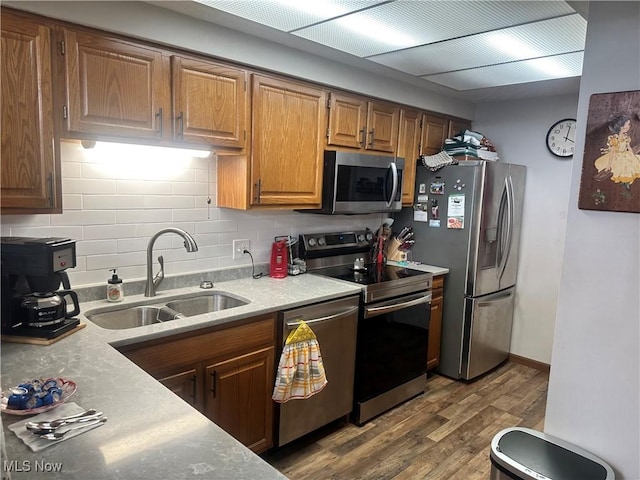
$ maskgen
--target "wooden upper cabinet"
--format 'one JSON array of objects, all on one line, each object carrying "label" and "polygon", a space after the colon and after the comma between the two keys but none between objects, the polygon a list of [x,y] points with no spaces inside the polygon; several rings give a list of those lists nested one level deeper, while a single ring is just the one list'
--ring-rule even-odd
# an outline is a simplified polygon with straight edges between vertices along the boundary
[{"label": "wooden upper cabinet", "polygon": [[413,204],[414,200],[414,189],[417,160],[420,154],[421,123],[421,113],[416,110],[410,109],[402,109],[400,113],[399,137],[398,142],[397,157],[404,158],[405,162],[405,166],[403,174],[402,191],[402,206],[409,206]]},{"label": "wooden upper cabinet", "polygon": [[364,147],[366,140],[366,126],[367,102],[362,98],[338,94],[331,92],[329,102],[329,120],[328,137],[327,141],[328,145],[340,146],[359,149]]},{"label": "wooden upper cabinet", "polygon": [[452,138],[460,133],[465,130],[471,130],[471,122],[467,120],[459,119],[450,119],[448,126],[448,133],[447,138]]},{"label": "wooden upper cabinet", "polygon": [[62,208],[60,181],[59,146],[54,137],[51,35],[50,28],[30,19],[3,10],[1,17],[1,134],[1,193],[2,213],[60,213]]},{"label": "wooden upper cabinet", "polygon": [[398,134],[400,110],[398,106],[390,104],[370,102],[368,104],[366,145],[365,149],[392,153],[396,153]]},{"label": "wooden upper cabinet", "polygon": [[422,132],[421,153],[424,155],[433,155],[442,151],[444,146],[444,142],[447,137],[449,124],[447,118],[431,114],[424,114],[422,121]]},{"label": "wooden upper cabinet", "polygon": [[66,74],[66,132],[143,139],[162,139],[170,130],[168,118],[170,114],[169,90],[169,68],[161,50],[103,35],[65,29],[63,50]]},{"label": "wooden upper cabinet", "polygon": [[400,108],[395,105],[378,102],[367,101],[365,98],[331,92],[329,103],[329,126],[327,132],[327,145],[392,153],[396,153]]},{"label": "wooden upper cabinet", "polygon": [[326,122],[326,93],[323,89],[305,84],[254,74],[252,82],[252,122],[251,201],[253,205],[289,205],[298,208],[312,208],[320,206],[323,165],[324,138]]},{"label": "wooden upper cabinet", "polygon": [[248,123],[247,71],[210,62],[173,56],[172,59],[174,130],[176,140],[187,142],[240,148],[244,148],[246,141],[246,131]]}]

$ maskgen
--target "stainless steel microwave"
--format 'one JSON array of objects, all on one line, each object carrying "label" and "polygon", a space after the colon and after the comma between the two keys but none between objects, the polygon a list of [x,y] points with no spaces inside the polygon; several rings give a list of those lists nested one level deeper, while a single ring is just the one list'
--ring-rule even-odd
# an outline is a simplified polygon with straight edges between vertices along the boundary
[{"label": "stainless steel microwave", "polygon": [[302,210],[300,212],[328,214],[363,214],[381,212],[392,212],[401,210],[402,184],[405,159],[378,155],[326,150],[324,154],[324,165],[322,199],[322,209]]}]

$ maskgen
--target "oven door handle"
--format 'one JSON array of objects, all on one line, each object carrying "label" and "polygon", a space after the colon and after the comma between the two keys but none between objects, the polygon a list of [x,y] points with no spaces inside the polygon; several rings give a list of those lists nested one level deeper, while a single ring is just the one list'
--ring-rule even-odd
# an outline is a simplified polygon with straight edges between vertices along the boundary
[{"label": "oven door handle", "polygon": [[[311,324],[331,320],[352,314],[353,313],[358,311],[359,307],[353,307],[349,309],[335,314],[327,316],[312,319],[303,321],[307,324]],[[286,322],[286,326],[291,328],[292,327],[296,327],[300,325],[299,321],[294,322]]]},{"label": "oven door handle", "polygon": [[389,164],[389,168],[392,173],[392,189],[390,197],[388,202],[385,203],[388,208],[392,206],[392,205],[396,196],[398,185],[398,176],[397,167],[394,161]]},{"label": "oven door handle", "polygon": [[413,306],[431,302],[432,298],[432,294],[428,292],[428,294],[420,296],[407,301],[380,306],[377,307],[373,306],[369,307],[365,306],[364,313],[364,317],[366,318],[378,315],[392,312]]}]

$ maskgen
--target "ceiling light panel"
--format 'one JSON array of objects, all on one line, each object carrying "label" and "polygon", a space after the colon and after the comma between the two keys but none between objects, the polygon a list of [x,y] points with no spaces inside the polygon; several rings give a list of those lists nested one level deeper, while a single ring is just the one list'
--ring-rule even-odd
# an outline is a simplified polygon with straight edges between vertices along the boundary
[{"label": "ceiling light panel", "polygon": [[429,75],[421,77],[429,81],[460,91],[541,81],[560,78],[576,77],[582,75],[583,52],[573,53],[496,65],[489,66],[433,75]]},{"label": "ceiling light panel", "polygon": [[351,54],[364,57],[406,48],[474,34],[574,13],[573,9],[564,2],[556,1],[473,1],[429,0],[406,1],[400,0],[381,5],[293,32],[296,35]]},{"label": "ceiling light panel", "polygon": [[583,50],[586,36],[586,22],[579,14],[575,14],[495,31],[469,36],[371,57],[368,59],[407,73],[418,76],[528,59]]},{"label": "ceiling light panel", "polygon": [[382,0],[194,0],[198,3],[280,30],[288,32],[309,25],[379,4]]}]

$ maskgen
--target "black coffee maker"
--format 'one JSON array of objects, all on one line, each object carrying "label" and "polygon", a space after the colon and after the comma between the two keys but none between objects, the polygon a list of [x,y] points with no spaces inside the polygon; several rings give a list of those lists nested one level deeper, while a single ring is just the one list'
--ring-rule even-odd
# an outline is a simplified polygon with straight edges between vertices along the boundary
[{"label": "black coffee maker", "polygon": [[[1,312],[2,334],[45,338],[49,339],[54,338],[72,329],[79,324],[79,319],[74,318],[80,311],[77,293],[72,290],[66,270],[76,266],[75,241],[67,238],[0,237],[1,271]],[[59,290],[61,283],[63,288]]]}]

